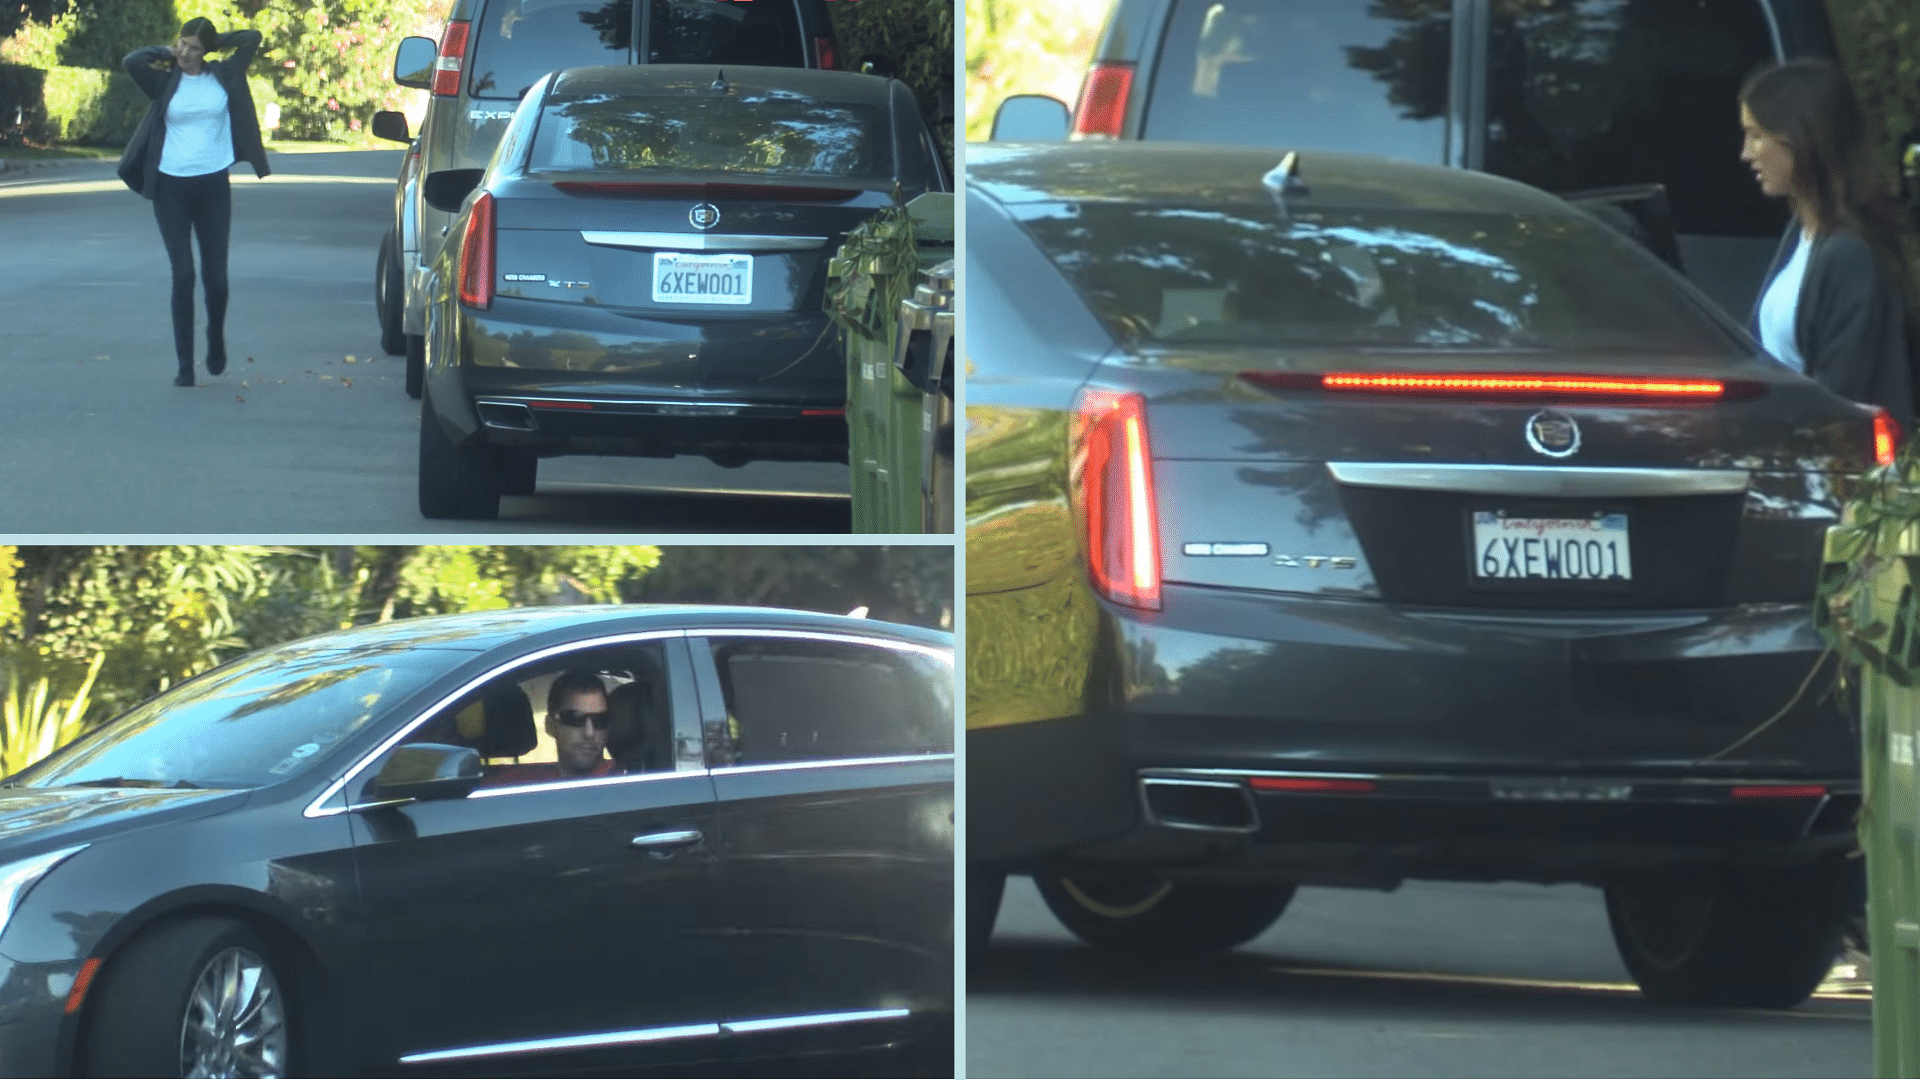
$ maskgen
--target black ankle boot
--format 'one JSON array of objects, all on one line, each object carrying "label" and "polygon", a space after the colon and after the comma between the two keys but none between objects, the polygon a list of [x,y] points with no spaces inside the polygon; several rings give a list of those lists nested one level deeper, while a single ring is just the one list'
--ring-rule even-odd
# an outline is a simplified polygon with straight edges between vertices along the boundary
[{"label": "black ankle boot", "polygon": [[188,360],[180,363],[173,385],[177,387],[191,387],[195,385],[195,377],[192,362]]},{"label": "black ankle boot", "polygon": [[209,374],[217,376],[223,374],[227,365],[227,359],[224,348],[224,344],[210,344],[206,364]]}]

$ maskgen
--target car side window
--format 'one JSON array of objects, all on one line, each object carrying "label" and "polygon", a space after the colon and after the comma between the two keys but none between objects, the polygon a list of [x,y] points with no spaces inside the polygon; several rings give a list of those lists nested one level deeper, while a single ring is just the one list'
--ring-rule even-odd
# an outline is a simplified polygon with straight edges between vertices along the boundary
[{"label": "car side window", "polygon": [[666,668],[657,643],[643,643],[564,656],[493,679],[417,728],[404,742],[430,742],[469,747],[480,753],[486,772],[485,787],[514,786],[616,775],[674,770],[672,718]]},{"label": "car side window", "polygon": [[950,663],[912,651],[848,642],[774,638],[715,639],[710,643],[727,711],[726,731],[708,748],[718,765],[749,765],[945,753],[953,750],[952,670]]},{"label": "car side window", "polygon": [[1451,41],[1450,6],[1367,4],[1336,0],[1175,0],[1153,75],[1140,133],[1147,139],[1263,145],[1374,154],[1429,164],[1444,162]]},{"label": "car side window", "polygon": [[711,64],[799,67],[806,65],[806,47],[802,38],[796,3],[791,0],[642,0],[649,10],[646,63]]},{"label": "car side window", "polygon": [[1493,0],[1491,22],[1485,169],[1557,193],[1650,183],[1665,184],[1677,233],[1728,236],[1776,236],[1785,223],[1784,213],[1762,194],[1740,157],[1737,92],[1746,75],[1773,56],[1772,38],[1759,0],[1689,0],[1652,4],[1623,0]]}]

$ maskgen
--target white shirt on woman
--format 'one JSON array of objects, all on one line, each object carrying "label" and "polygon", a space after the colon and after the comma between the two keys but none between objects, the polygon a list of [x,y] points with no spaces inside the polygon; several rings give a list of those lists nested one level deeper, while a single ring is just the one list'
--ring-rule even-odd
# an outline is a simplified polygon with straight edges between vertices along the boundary
[{"label": "white shirt on woman", "polygon": [[1798,349],[1795,335],[1798,304],[1812,242],[1803,231],[1797,239],[1794,253],[1772,281],[1762,299],[1758,319],[1762,346],[1775,358],[1795,371],[1806,374],[1805,362]]},{"label": "white shirt on woman", "polygon": [[227,93],[213,72],[204,70],[198,75],[181,74],[178,86],[168,106],[166,118],[166,130],[159,167],[161,173],[178,177],[198,176],[226,170],[235,163]]}]

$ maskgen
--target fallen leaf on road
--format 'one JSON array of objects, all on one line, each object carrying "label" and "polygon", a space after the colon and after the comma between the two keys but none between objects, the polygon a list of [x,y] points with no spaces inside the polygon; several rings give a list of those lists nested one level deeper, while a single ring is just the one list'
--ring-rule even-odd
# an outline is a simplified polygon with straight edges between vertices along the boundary
[{"label": "fallen leaf on road", "polygon": [[246,358],[246,362],[251,363],[255,363],[255,358],[248,356]]},{"label": "fallen leaf on road", "polygon": [[332,381],[333,377],[328,374],[324,374],[319,377],[321,381]]},{"label": "fallen leaf on road", "polygon": [[110,359],[110,354],[100,354],[96,356],[96,360],[102,360],[102,361]]},{"label": "fallen leaf on road", "polygon": [[358,362],[357,358],[352,355],[347,355],[344,359],[345,363],[350,364],[357,364]]},{"label": "fallen leaf on road", "polygon": [[352,387],[352,382],[350,378],[343,377],[341,381],[344,387]]},{"label": "fallen leaf on road", "polygon": [[236,402],[244,403],[246,399],[242,396],[236,394]]},{"label": "fallen leaf on road", "polygon": [[243,380],[241,385],[243,389],[250,388],[250,384],[248,380]]}]

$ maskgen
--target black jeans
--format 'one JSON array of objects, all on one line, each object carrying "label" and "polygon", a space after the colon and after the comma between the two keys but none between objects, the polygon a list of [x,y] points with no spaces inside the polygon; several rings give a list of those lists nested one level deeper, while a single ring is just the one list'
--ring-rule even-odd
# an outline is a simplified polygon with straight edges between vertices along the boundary
[{"label": "black jeans", "polygon": [[153,208],[172,269],[171,308],[177,359],[182,369],[191,369],[194,355],[194,266],[189,235],[198,233],[208,320],[208,345],[210,355],[224,356],[224,318],[228,301],[228,253],[231,218],[231,195],[228,172],[222,171],[189,178],[158,174]]}]

